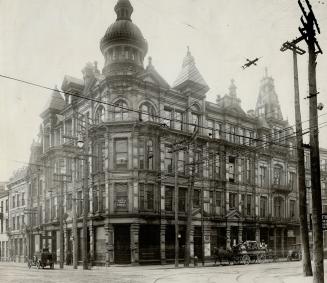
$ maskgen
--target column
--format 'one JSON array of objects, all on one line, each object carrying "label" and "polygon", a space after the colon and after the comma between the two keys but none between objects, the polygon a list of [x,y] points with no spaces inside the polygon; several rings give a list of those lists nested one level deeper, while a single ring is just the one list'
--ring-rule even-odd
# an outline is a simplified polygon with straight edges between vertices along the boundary
[{"label": "column", "polygon": [[106,253],[106,266],[109,266],[114,260],[114,228],[112,224],[106,223],[104,229],[105,227],[106,243],[106,248],[107,246]]},{"label": "column", "polygon": [[274,253],[276,256],[277,252],[277,228],[275,227],[273,231],[274,241]]},{"label": "column", "polygon": [[27,250],[26,233],[25,235],[24,233],[23,240],[23,258],[22,262],[26,262]]},{"label": "column", "polygon": [[92,267],[93,266],[93,262],[95,257],[94,248],[94,227],[92,222],[89,226],[90,240],[90,256],[89,260]]},{"label": "column", "polygon": [[131,238],[130,236],[131,246],[131,263],[135,265],[137,265],[139,262],[139,231],[140,225],[137,223],[133,223],[130,227],[130,232]]},{"label": "column", "polygon": [[231,234],[230,236],[231,231],[231,227],[229,226],[227,226],[226,229],[226,248],[229,249],[231,248],[231,236],[230,238]]},{"label": "column", "polygon": [[238,244],[242,243],[243,241],[243,227],[241,224],[238,228]]},{"label": "column", "polygon": [[260,243],[260,226],[256,226],[256,228],[255,237],[256,241]]},{"label": "column", "polygon": [[193,258],[194,256],[194,227],[192,224],[190,231],[190,257]]},{"label": "column", "polygon": [[166,224],[161,224],[160,227],[160,256],[161,264],[165,264],[166,262],[165,247],[166,249],[165,240],[166,228]]},{"label": "column", "polygon": [[285,245],[284,238],[285,230],[283,227],[281,230],[281,245],[282,255],[284,258],[285,254]]},{"label": "column", "polygon": [[[204,237],[203,241],[204,247],[203,246],[204,254],[204,259],[206,258],[210,258],[211,256],[211,227],[209,225],[205,225],[203,229],[204,231]],[[204,263],[204,260],[203,261]]]}]

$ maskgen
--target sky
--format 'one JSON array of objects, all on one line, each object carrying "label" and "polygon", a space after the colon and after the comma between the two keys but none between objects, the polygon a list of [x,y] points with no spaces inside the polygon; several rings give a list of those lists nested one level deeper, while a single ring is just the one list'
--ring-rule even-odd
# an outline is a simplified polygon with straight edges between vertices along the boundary
[{"label": "sky", "polygon": [[[210,88],[206,100],[214,102],[218,94],[222,95],[227,94],[231,79],[235,80],[238,96],[242,101],[242,106],[245,111],[255,108],[260,82],[267,66],[269,75],[273,77],[284,117],[288,119],[290,124],[294,124],[293,95],[294,97],[292,55],[290,51],[281,52],[280,48],[283,42],[298,37],[301,12],[296,0],[131,0],[134,10],[132,20],[141,30],[149,45],[147,57],[151,56],[154,67],[171,86],[176,79],[189,46],[197,66]],[[87,62],[98,61],[98,66],[102,69],[104,61],[99,46],[100,41],[106,30],[116,19],[114,8],[117,0],[0,0],[0,74],[14,77],[51,87],[60,86],[66,74],[82,78],[81,70]],[[8,180],[15,170],[27,164],[33,139],[37,137],[41,120],[39,116],[51,94],[49,91],[0,78],[0,181]],[[303,122],[308,119],[308,100],[303,99],[308,95],[308,54],[298,57],[302,118]],[[327,1],[310,0],[321,30],[317,38],[323,51],[327,51]],[[318,56],[317,75],[318,101],[323,103],[326,107],[317,114],[327,113],[327,60],[324,54]],[[261,57],[257,65],[245,70],[241,69],[247,58],[251,59]],[[327,127],[320,129],[320,146],[327,148]],[[319,123],[327,122],[327,114],[319,117]],[[303,41],[300,46],[306,50],[306,45]],[[309,123],[304,123],[303,127],[307,128]]]}]

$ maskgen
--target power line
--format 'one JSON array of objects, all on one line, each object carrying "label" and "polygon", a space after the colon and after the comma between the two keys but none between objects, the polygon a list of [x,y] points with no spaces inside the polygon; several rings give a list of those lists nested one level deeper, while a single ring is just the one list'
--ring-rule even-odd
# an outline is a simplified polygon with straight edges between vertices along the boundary
[{"label": "power line", "polygon": [[[132,112],[140,114],[144,114],[144,115],[159,119],[173,121],[182,123],[182,125],[193,126],[195,126],[199,128],[208,130],[213,131],[219,131],[226,134],[233,135],[237,137],[241,137],[256,141],[264,141],[257,138],[252,138],[247,136],[236,134],[237,133],[228,132],[221,130],[214,129],[207,127],[195,124],[196,123],[188,123],[183,121],[183,120],[184,119],[180,120],[169,118],[165,118],[161,116],[146,112],[139,110],[137,110],[126,107],[112,103],[102,101],[98,99],[88,97],[74,93],[60,90],[35,83],[20,79],[13,77],[0,74],[0,77],[16,81],[33,86],[56,92],[65,94],[80,98],[86,100],[92,101],[101,104],[103,104],[114,107],[119,108],[128,112]],[[118,112],[107,110],[110,113],[116,113]],[[327,115],[327,113],[323,113],[319,117],[326,115]],[[302,123],[306,122],[307,121],[303,121]]]}]

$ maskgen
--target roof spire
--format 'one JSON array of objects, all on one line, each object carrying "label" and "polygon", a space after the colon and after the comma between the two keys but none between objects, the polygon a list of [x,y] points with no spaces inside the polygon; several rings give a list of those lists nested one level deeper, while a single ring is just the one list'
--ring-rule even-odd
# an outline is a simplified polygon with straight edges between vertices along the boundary
[{"label": "roof spire", "polygon": [[131,15],[133,12],[133,8],[129,0],[118,0],[118,1],[115,7],[115,11],[117,15],[117,17],[116,21],[123,20],[127,20],[131,21]]}]

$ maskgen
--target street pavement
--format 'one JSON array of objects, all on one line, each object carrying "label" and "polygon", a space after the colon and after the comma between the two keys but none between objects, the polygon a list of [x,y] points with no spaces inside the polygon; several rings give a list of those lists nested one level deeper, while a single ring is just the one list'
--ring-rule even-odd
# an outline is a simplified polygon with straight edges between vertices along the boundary
[{"label": "street pavement", "polygon": [[[180,265],[180,268],[176,269],[171,265],[143,266],[133,266],[127,265],[123,266],[115,265],[108,267],[94,267],[90,270],[83,270],[81,266],[75,271],[71,266],[67,266],[62,270],[56,265],[54,270],[46,269],[39,269],[34,268],[28,269],[26,264],[20,264],[0,262],[0,283],[22,282],[23,283],[52,283],[56,282],[65,283],[72,283],[76,282],[83,283],[102,283],[106,282],[115,283],[174,283],[178,282],[195,283],[235,283],[304,283],[313,282],[312,277],[306,278],[302,277],[302,273],[301,262],[282,262],[244,265],[214,266],[211,262],[204,266],[185,268]],[[327,266],[325,261],[325,271]]]}]

